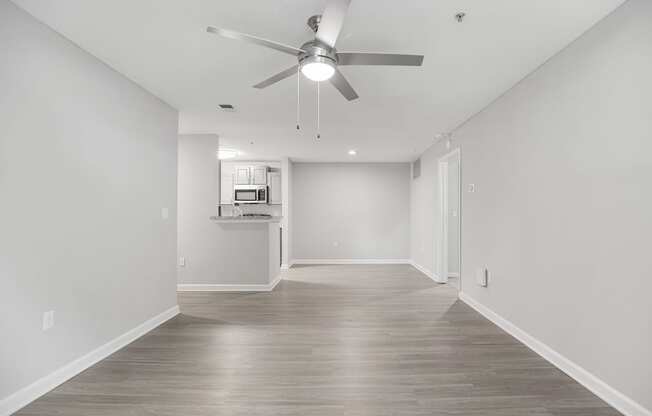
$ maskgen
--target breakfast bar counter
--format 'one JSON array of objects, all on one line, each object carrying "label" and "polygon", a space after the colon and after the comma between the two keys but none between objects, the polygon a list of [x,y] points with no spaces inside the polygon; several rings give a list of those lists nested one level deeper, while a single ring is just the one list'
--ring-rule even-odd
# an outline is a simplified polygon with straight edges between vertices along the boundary
[{"label": "breakfast bar counter", "polygon": [[[187,264],[180,269],[182,279],[177,289],[181,291],[272,291],[280,279],[281,245],[280,229],[281,217],[255,215],[257,216],[226,216],[206,218],[206,244],[214,246],[212,251],[208,251],[204,259],[188,259]],[[199,269],[194,265],[202,265]],[[184,283],[187,278],[190,282]]]}]

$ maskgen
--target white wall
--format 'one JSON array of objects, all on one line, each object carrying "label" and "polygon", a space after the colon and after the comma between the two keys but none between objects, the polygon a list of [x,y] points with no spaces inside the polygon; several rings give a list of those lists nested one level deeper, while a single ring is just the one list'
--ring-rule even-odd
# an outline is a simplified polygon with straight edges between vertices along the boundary
[{"label": "white wall", "polygon": [[[652,231],[652,85],[652,1],[631,0],[477,116],[454,132],[454,140],[461,148],[463,189],[474,182],[476,193],[463,192],[462,213],[462,291],[641,405],[652,410],[652,325],[650,236]],[[412,257],[434,270],[433,229],[430,218],[435,218],[436,159],[446,151],[440,143],[422,155],[422,177],[412,185],[413,239]],[[491,271],[488,289],[473,285],[474,268],[485,265]]]},{"label": "white wall", "polygon": [[294,163],[292,179],[292,211],[293,256],[295,260],[306,259],[349,259],[360,260],[367,259],[400,260],[409,258],[409,194],[410,166],[406,163]]},{"label": "white wall", "polygon": [[[176,150],[177,112],[173,109],[37,21],[6,0],[0,1],[0,257],[0,400],[176,305],[175,278],[176,227]],[[42,312],[55,310],[55,326],[45,333],[41,328]],[[169,219],[162,219],[162,207],[169,208]]]}]

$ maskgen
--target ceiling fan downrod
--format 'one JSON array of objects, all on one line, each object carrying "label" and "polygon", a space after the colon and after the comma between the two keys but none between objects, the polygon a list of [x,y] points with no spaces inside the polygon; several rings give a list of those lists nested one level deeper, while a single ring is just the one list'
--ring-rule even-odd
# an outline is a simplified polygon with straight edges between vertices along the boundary
[{"label": "ceiling fan downrod", "polygon": [[300,69],[298,66],[297,71],[297,108],[296,123],[296,127],[297,131],[300,130]]},{"label": "ceiling fan downrod", "polygon": [[317,139],[320,139],[320,82],[317,82]]},{"label": "ceiling fan downrod", "polygon": [[321,21],[322,15],[313,15],[307,20],[307,24],[314,33],[318,33],[319,25]]}]

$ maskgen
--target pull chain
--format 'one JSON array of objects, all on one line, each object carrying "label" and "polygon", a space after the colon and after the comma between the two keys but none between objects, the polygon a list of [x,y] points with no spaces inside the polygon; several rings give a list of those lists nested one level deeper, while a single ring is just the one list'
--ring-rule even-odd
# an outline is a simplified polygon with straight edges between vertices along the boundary
[{"label": "pull chain", "polygon": [[317,82],[317,139],[320,139],[320,82]]},{"label": "pull chain", "polygon": [[300,122],[299,124],[300,116],[300,67],[298,67],[297,70],[297,108],[296,129],[300,131]]}]

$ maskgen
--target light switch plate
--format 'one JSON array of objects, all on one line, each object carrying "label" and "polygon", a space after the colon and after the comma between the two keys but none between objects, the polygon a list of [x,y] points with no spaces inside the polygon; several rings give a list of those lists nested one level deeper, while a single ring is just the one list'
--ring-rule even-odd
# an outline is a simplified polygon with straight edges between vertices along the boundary
[{"label": "light switch plate", "polygon": [[43,313],[42,326],[43,331],[47,331],[48,330],[54,326],[54,311],[48,311]]},{"label": "light switch plate", "polygon": [[488,270],[485,268],[477,268],[476,271],[476,281],[478,285],[479,286],[483,287],[487,287],[488,283]]},{"label": "light switch plate", "polygon": [[181,267],[185,267],[185,257],[180,257],[179,260],[179,266]]},{"label": "light switch plate", "polygon": [[475,184],[471,183],[472,184],[468,184],[468,192],[470,193],[474,193],[475,191]]},{"label": "light switch plate", "polygon": [[162,219],[168,219],[169,217],[169,209],[164,207],[165,208],[161,208],[161,215]]}]

